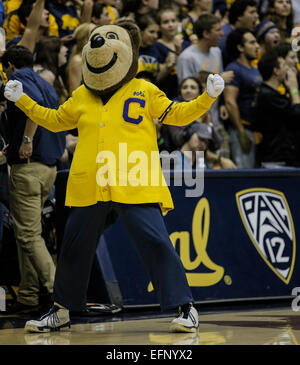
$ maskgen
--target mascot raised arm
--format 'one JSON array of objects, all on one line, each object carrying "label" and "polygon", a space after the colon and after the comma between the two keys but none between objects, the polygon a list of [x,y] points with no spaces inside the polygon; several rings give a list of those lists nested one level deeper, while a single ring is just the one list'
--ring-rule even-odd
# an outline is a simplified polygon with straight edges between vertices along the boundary
[{"label": "mascot raised arm", "polygon": [[[178,308],[178,316],[170,323],[170,331],[175,332],[196,332],[199,324],[198,315],[181,261],[170,240],[163,218],[166,213],[173,208],[172,197],[166,184],[159,163],[156,170],[151,167],[151,161],[159,159],[154,119],[158,119],[160,123],[181,126],[189,124],[208,111],[224,87],[224,80],[218,75],[209,75],[206,91],[192,102],[174,103],[155,85],[142,79],[136,79],[140,38],[139,28],[132,22],[121,20],[118,24],[102,26],[94,29],[82,52],[83,66],[83,83],[58,110],[50,109],[40,106],[23,92],[21,83],[16,80],[10,80],[5,87],[5,95],[7,99],[14,102],[33,122],[55,132],[78,128],[78,141],[69,174],[65,204],[73,208],[69,215],[56,272],[53,298],[54,304],[50,311],[39,319],[27,321],[24,329],[35,332],[47,332],[70,327],[69,311],[86,311],[86,295],[93,260],[100,237],[104,230],[107,217],[113,209],[117,212],[150,277],[162,310]],[[138,167],[139,179],[137,172],[137,160],[141,161]]]}]

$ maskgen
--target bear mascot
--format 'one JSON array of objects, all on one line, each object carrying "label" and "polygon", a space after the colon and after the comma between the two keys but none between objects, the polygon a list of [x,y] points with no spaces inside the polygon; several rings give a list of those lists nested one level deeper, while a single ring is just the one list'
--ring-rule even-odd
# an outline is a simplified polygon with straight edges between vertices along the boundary
[{"label": "bear mascot", "polygon": [[173,206],[171,195],[162,173],[157,143],[155,119],[162,123],[178,126],[188,125],[208,111],[211,106],[224,89],[224,82],[220,75],[209,75],[205,92],[193,101],[178,103],[173,102],[154,84],[142,79],[134,78],[137,72],[140,40],[139,28],[132,22],[123,20],[117,23],[98,27],[93,30],[82,52],[82,85],[75,90],[70,98],[56,110],[40,106],[23,92],[22,85],[18,80],[9,80],[5,88],[5,97],[23,111],[33,122],[55,132],[78,128],[78,141],[69,174],[65,205],[72,207],[66,226],[54,283],[53,308],[39,319],[26,321],[25,330],[33,332],[47,332],[70,327],[69,311],[82,311],[86,309],[86,295],[92,263],[100,236],[104,230],[106,220],[112,209],[116,211],[142,261],[149,275],[162,310],[178,309],[178,316],[171,321],[170,332],[196,332],[198,327],[198,315],[181,260],[170,240],[163,217]]}]

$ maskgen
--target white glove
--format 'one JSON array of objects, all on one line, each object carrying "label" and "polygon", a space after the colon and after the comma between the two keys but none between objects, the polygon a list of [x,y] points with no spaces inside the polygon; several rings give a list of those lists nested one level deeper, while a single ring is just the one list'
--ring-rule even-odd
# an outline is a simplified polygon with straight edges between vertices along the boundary
[{"label": "white glove", "polygon": [[16,102],[19,100],[24,93],[23,92],[23,87],[21,82],[17,80],[11,80],[7,82],[6,87],[5,85],[4,95],[9,101]]},{"label": "white glove", "polygon": [[216,74],[211,74],[208,76],[207,83],[207,93],[210,97],[215,98],[216,98],[221,94],[224,89],[224,81],[222,77],[220,75]]}]

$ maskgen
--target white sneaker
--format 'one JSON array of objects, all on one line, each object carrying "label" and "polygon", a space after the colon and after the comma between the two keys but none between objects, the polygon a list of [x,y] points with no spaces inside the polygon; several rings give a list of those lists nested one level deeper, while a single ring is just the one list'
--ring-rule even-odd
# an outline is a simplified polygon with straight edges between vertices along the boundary
[{"label": "white sneaker", "polygon": [[178,317],[173,320],[170,327],[171,332],[186,332],[191,333],[196,332],[199,326],[198,313],[196,309],[194,308],[192,304],[191,304],[184,310],[183,311],[181,307],[179,307],[179,313]]},{"label": "white sneaker", "polygon": [[26,322],[25,327],[25,331],[30,332],[47,332],[58,331],[63,328],[70,327],[70,323],[69,310],[62,308],[57,307],[59,306],[54,305],[49,312],[44,315],[38,320],[31,320]]}]

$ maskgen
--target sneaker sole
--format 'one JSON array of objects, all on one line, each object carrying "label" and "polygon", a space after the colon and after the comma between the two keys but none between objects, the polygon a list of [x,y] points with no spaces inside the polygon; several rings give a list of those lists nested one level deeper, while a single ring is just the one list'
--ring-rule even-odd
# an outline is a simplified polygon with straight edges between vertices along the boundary
[{"label": "sneaker sole", "polygon": [[171,324],[170,328],[171,332],[180,333],[194,333],[198,331],[198,326],[197,328],[193,327],[187,327],[183,325],[176,323],[172,324]]},{"label": "sneaker sole", "polygon": [[59,327],[39,327],[28,324],[26,324],[24,329],[25,329],[26,332],[43,333],[62,331],[66,331],[70,330],[71,324],[72,323],[68,322],[67,323]]}]

